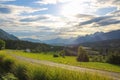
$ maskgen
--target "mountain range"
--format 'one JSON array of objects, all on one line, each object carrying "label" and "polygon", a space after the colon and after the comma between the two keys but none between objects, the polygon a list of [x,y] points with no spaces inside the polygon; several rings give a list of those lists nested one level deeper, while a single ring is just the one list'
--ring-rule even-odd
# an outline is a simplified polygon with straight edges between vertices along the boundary
[{"label": "mountain range", "polygon": [[42,42],[53,45],[61,45],[59,46],[71,44],[75,39],[75,38],[64,39],[62,38],[54,38],[56,39],[46,40]]},{"label": "mountain range", "polygon": [[77,44],[76,46],[80,46],[80,45],[93,48],[102,48],[104,49],[109,48],[113,48],[111,49],[115,48],[117,51],[117,49],[120,50],[120,39],[112,39],[110,40],[106,40],[93,42],[89,42]]},{"label": "mountain range", "polygon": [[26,41],[37,43],[44,43],[38,39],[26,38],[21,38],[21,40]]},{"label": "mountain range", "polygon": [[49,44],[50,44],[54,45],[52,44],[57,45],[64,45],[77,44],[83,43],[94,42],[108,40],[113,40],[120,39],[120,30],[113,30],[115,31],[105,32],[107,33],[101,32],[97,32],[93,34],[83,36],[79,36],[76,38],[72,38],[66,39],[58,38],[44,41],[42,42]]},{"label": "mountain range", "polygon": [[[107,33],[101,32],[96,32],[96,33],[84,36],[78,36],[77,38],[73,38],[65,39],[59,38],[48,40],[46,40],[42,41],[38,39],[27,38],[23,38],[20,40],[27,41],[37,43],[45,43],[53,45],[57,45],[64,46],[62,45],[66,46],[64,45],[77,44],[86,43],[90,42],[94,42],[108,40],[113,40],[120,39],[120,30],[114,30],[116,31],[105,32]],[[0,39],[9,40],[18,40],[20,39],[15,36],[8,33],[1,29],[0,30]]]},{"label": "mountain range", "polygon": [[102,41],[107,40],[120,39],[120,30],[114,30],[116,31],[111,31],[106,33],[102,32],[97,32],[93,34],[84,36],[81,37],[80,35],[74,42],[76,44],[82,43],[91,42]]}]

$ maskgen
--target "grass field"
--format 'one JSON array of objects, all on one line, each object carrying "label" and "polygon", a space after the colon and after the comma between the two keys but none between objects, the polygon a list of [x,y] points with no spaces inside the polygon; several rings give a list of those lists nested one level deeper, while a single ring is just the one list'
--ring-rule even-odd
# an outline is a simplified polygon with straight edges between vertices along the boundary
[{"label": "grass field", "polygon": [[22,51],[15,51],[9,50],[5,50],[0,52],[5,53],[9,53],[16,54],[17,55],[26,57],[40,60],[45,60],[54,62],[59,63],[72,65],[77,66],[89,68],[97,69],[109,71],[116,72],[120,72],[120,66],[110,64],[106,63],[94,62],[78,62],[76,61],[76,57],[73,57],[67,56],[64,58],[60,57],[56,58],[54,58],[52,54],[54,54],[49,52],[50,53],[39,53],[41,54],[33,53],[35,54],[31,53],[27,53]]},{"label": "grass field", "polygon": [[[17,77],[20,80],[113,80],[110,77],[102,75],[96,73],[80,72],[71,71],[59,68],[52,67],[43,65],[39,65],[31,63],[25,62],[18,60],[17,60],[9,55],[10,54],[6,54],[5,51],[0,51],[0,70],[3,70],[5,72],[7,73],[9,72],[14,74],[16,78]],[[6,69],[8,69],[10,70],[7,70],[7,72],[6,71]],[[3,65],[6,67],[1,66]]]}]

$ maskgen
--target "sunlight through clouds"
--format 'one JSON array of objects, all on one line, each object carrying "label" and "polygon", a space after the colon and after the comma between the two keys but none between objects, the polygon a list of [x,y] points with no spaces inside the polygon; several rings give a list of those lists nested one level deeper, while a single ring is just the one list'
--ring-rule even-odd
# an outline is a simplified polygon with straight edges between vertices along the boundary
[{"label": "sunlight through clouds", "polygon": [[79,14],[90,14],[95,11],[90,5],[90,0],[77,0],[75,1],[71,1],[62,5],[61,12],[61,14],[66,16],[69,15],[69,16]]},{"label": "sunlight through clouds", "polygon": [[[99,31],[106,32],[120,29],[119,24],[120,26],[120,0],[30,0],[29,2],[25,1],[15,0],[0,0],[0,28],[3,29],[4,29],[13,34],[19,37],[32,37],[28,34],[33,33],[35,34],[33,35],[38,36],[35,38],[42,39],[48,39],[51,37],[44,37],[47,36],[51,36],[52,33],[52,38],[58,38],[56,37],[64,38],[68,38],[80,36],[94,33]],[[27,32],[27,35],[23,36],[22,31]],[[42,37],[40,36],[38,35],[42,35]],[[44,26],[44,30],[43,28]]]}]

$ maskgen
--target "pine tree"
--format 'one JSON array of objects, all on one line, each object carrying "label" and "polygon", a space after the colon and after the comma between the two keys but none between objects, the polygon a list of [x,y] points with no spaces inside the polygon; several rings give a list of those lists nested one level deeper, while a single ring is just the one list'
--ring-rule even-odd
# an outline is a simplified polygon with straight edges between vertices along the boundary
[{"label": "pine tree", "polygon": [[0,50],[4,49],[5,47],[5,41],[1,40],[0,41]]}]

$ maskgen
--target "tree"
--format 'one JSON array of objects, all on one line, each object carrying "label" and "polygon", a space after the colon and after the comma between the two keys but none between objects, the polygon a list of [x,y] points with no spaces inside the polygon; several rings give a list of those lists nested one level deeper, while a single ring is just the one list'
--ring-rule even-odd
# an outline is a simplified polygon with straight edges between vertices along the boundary
[{"label": "tree", "polygon": [[107,61],[108,63],[120,65],[120,53],[117,51],[113,52],[115,53],[110,53],[108,56]]},{"label": "tree", "polygon": [[0,41],[0,50],[4,49],[5,47],[5,41],[1,40]]},{"label": "tree", "polygon": [[65,57],[65,50],[61,50],[59,53],[59,55],[63,57],[64,59]]},{"label": "tree", "polygon": [[89,58],[87,53],[85,49],[82,49],[84,48],[80,46],[78,49],[78,52],[77,61],[86,62],[90,61],[89,60]]}]

